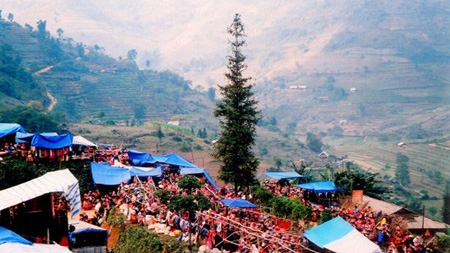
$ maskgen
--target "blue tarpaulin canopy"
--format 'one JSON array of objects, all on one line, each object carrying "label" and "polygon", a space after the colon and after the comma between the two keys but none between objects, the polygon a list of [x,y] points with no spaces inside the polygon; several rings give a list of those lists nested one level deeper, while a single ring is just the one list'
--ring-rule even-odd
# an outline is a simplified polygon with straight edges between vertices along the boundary
[{"label": "blue tarpaulin canopy", "polygon": [[303,178],[306,176],[303,176],[294,171],[289,171],[287,172],[265,172],[265,175],[269,176],[271,178],[279,180],[280,179],[288,179],[299,178]]},{"label": "blue tarpaulin canopy", "polygon": [[302,184],[295,185],[298,187],[303,189],[308,190],[319,193],[330,192],[334,192],[344,190],[341,188],[337,188],[334,183],[333,181],[320,181],[316,182],[313,182]]},{"label": "blue tarpaulin canopy", "polygon": [[234,208],[257,208],[257,206],[250,202],[246,200],[240,198],[236,198],[234,199],[223,199],[221,200],[223,204],[229,207]]},{"label": "blue tarpaulin canopy", "polygon": [[187,168],[184,167],[180,168],[180,174],[183,175],[187,175],[200,174],[204,174],[205,170],[201,168],[195,167],[191,167]]},{"label": "blue tarpaulin canopy", "polygon": [[124,182],[129,182],[131,177],[129,169],[123,168],[113,167],[107,164],[103,164],[91,162],[91,171],[94,183],[94,184],[111,185],[118,185]]},{"label": "blue tarpaulin canopy", "polygon": [[196,165],[190,162],[176,153],[171,153],[173,154],[169,154],[162,156],[166,158],[166,159],[164,162],[164,163],[181,167],[197,167]]},{"label": "blue tarpaulin canopy", "polygon": [[32,140],[34,136],[34,134],[30,133],[25,133],[17,132],[16,135],[16,143],[25,143],[30,145]]},{"label": "blue tarpaulin canopy", "polygon": [[340,217],[339,216],[307,231],[304,234],[307,239],[323,249],[324,248],[337,253],[349,253],[353,252],[364,253],[376,253],[381,252],[380,248],[357,230],[350,224]]},{"label": "blue tarpaulin canopy", "polygon": [[70,134],[55,135],[57,136],[50,135],[36,134],[35,134],[30,145],[39,148],[54,149],[58,149],[66,147],[71,147],[73,142],[73,136]]},{"label": "blue tarpaulin canopy", "polygon": [[217,190],[219,189],[219,188],[212,178],[210,174],[204,169],[203,168],[204,172],[204,175],[207,181]]},{"label": "blue tarpaulin canopy", "polygon": [[214,181],[210,175],[205,169],[196,167],[194,168],[186,168],[182,167],[180,170],[180,174],[183,175],[191,175],[200,174],[204,175],[207,181],[217,190],[219,189],[217,185]]},{"label": "blue tarpaulin canopy", "polygon": [[[75,230],[71,232],[69,232],[69,240],[77,239],[77,235],[82,234],[96,239],[95,244],[102,245],[106,245],[108,236],[108,230],[104,228],[79,220],[71,219],[70,221],[69,219],[69,224],[75,228]],[[77,245],[77,243],[82,245],[84,241],[80,240],[82,241],[76,241],[75,245]]]},{"label": "blue tarpaulin canopy", "polygon": [[156,162],[156,160],[148,153],[138,151],[134,150],[129,150],[128,153],[128,155],[133,164],[137,166],[141,166],[147,164],[152,164]]},{"label": "blue tarpaulin canopy", "polygon": [[[206,170],[202,168],[198,168],[196,165],[191,163],[187,160],[175,153],[169,154],[162,156],[152,156],[151,154],[134,150],[127,151],[129,157],[137,167],[133,167],[129,169],[129,177],[133,176],[144,177],[162,177],[162,168],[160,167],[150,169],[146,167],[138,167],[144,165],[147,163],[163,163],[180,167],[180,174],[183,175],[201,174],[205,176],[206,180],[217,190],[218,186]],[[110,173],[123,173],[120,171],[110,171]],[[116,168],[108,165],[103,165],[110,167],[111,170]],[[119,185],[120,183],[114,183]],[[92,173],[94,174],[94,170]],[[92,170],[92,164],[91,167]]]},{"label": "blue tarpaulin canopy", "polygon": [[26,133],[26,132],[22,126],[18,124],[12,123],[0,123],[0,138],[19,132]]},{"label": "blue tarpaulin canopy", "polygon": [[29,245],[32,245],[32,243],[14,232],[5,228],[0,226],[0,244],[9,243],[17,243]]},{"label": "blue tarpaulin canopy", "polygon": [[[17,132],[16,135],[16,143],[24,143],[30,145],[31,145],[32,140],[35,135],[34,133],[23,133]],[[40,133],[40,135],[45,136],[57,136],[59,135],[55,132],[49,132],[47,133]]]},{"label": "blue tarpaulin canopy", "polygon": [[23,238],[19,235],[14,232],[3,227],[0,227],[0,252],[21,252],[25,253],[29,252],[38,253],[70,253],[71,251],[66,247],[61,246],[57,244],[43,244],[33,243]]},{"label": "blue tarpaulin canopy", "polygon": [[164,163],[167,159],[167,158],[163,156],[153,155],[152,158],[155,159],[156,162],[160,163]]},{"label": "blue tarpaulin canopy", "polygon": [[130,170],[130,174],[131,176],[146,177],[161,177],[162,175],[162,169],[161,167],[151,168],[144,168],[132,167]]}]

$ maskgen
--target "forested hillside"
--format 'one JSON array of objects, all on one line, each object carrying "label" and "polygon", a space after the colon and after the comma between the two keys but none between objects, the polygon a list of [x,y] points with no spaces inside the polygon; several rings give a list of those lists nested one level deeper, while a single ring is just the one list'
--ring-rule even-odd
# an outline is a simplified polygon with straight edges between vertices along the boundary
[{"label": "forested hillside", "polygon": [[23,27],[12,21],[2,19],[0,23],[0,48],[1,52],[0,71],[0,93],[3,99],[1,103],[6,107],[26,104],[33,100],[42,103],[52,114],[56,114],[68,121],[77,121],[81,120],[116,123],[137,123],[146,121],[157,120],[167,121],[173,119],[191,120],[194,114],[202,115],[209,114],[212,102],[205,94],[191,89],[188,82],[181,77],[169,71],[160,72],[149,70],[139,70],[134,60],[133,52],[130,52],[128,58],[116,60],[104,54],[99,46],[89,46],[71,39],[53,38],[46,29],[46,21],[38,21],[36,30],[30,26]]}]

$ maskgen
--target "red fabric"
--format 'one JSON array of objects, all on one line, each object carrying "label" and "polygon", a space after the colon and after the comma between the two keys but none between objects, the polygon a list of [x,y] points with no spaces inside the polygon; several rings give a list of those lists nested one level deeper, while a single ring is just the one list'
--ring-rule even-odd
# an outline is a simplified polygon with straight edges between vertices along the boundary
[{"label": "red fabric", "polygon": [[278,226],[282,229],[285,230],[290,230],[291,226],[291,222],[289,221],[281,221]]}]

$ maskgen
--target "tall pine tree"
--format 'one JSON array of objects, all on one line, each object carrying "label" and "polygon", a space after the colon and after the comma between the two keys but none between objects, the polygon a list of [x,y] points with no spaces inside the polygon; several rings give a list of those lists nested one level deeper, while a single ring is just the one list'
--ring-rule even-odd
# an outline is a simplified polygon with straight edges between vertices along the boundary
[{"label": "tall pine tree", "polygon": [[229,72],[225,73],[228,84],[224,86],[219,85],[219,89],[222,96],[222,100],[218,102],[214,111],[214,116],[219,119],[219,124],[221,131],[213,153],[214,157],[222,162],[219,172],[219,178],[227,183],[233,184],[236,192],[240,189],[245,190],[251,185],[256,182],[255,174],[259,163],[253,152],[252,147],[254,145],[256,136],[256,125],[259,120],[259,112],[256,107],[258,102],[253,98],[252,84],[248,84],[251,78],[243,76],[243,72],[248,66],[244,63],[246,58],[242,53],[241,50],[246,44],[244,39],[246,36],[240,14],[235,14],[233,22],[228,28],[228,32],[231,36],[229,43],[231,46],[231,55],[227,56],[228,62],[227,67]]},{"label": "tall pine tree", "polygon": [[401,183],[399,184],[406,185],[407,185],[411,183],[410,175],[409,170],[409,165],[408,167],[409,160],[408,156],[405,155],[400,153],[397,153],[396,160],[397,165],[395,173],[395,179]]},{"label": "tall pine tree", "polygon": [[442,210],[443,222],[447,224],[450,224],[450,181],[446,181],[445,192],[444,190],[443,198],[444,202]]}]

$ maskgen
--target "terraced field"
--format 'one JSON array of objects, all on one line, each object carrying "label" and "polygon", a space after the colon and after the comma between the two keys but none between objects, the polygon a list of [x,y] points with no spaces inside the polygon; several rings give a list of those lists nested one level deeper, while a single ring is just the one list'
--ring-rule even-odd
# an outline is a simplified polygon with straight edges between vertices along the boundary
[{"label": "terraced field", "polygon": [[[450,179],[450,148],[449,141],[445,141],[447,137],[443,137],[438,143],[418,142],[414,142],[408,143],[406,147],[402,148],[398,147],[396,143],[386,142],[380,142],[374,138],[348,137],[338,139],[326,137],[323,141],[330,146],[328,152],[339,157],[347,155],[349,159],[363,167],[364,169],[379,173],[381,177],[388,175],[392,180],[395,176],[396,158],[397,153],[401,153],[409,157],[409,167],[411,179],[411,184],[406,189],[418,198],[419,191],[426,191],[430,197],[436,197],[438,200],[423,200],[422,203],[428,208],[434,206],[440,211],[443,203],[442,198],[444,187],[444,181]],[[439,219],[439,212],[431,218]]]}]

